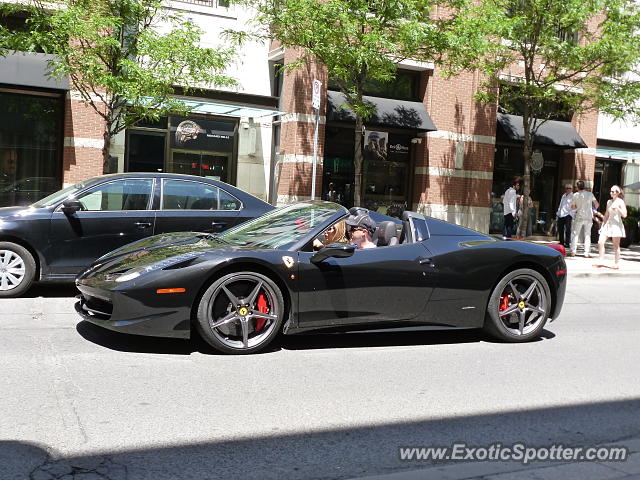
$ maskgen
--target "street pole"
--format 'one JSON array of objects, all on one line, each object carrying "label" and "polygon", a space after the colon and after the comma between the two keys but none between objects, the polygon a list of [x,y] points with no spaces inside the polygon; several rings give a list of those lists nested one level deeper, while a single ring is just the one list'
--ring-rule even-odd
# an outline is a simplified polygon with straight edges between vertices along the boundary
[{"label": "street pole", "polygon": [[318,140],[319,120],[320,114],[319,116],[319,107],[316,111],[315,121],[314,142],[313,158],[312,171],[312,180],[311,199],[315,201],[316,185],[317,158]]},{"label": "street pole", "polygon": [[322,83],[316,79],[314,79],[312,93],[312,106],[315,111],[315,125],[313,151],[312,172],[311,196],[311,200],[315,200],[316,192],[316,182],[317,160],[318,138],[320,107],[320,92]]}]

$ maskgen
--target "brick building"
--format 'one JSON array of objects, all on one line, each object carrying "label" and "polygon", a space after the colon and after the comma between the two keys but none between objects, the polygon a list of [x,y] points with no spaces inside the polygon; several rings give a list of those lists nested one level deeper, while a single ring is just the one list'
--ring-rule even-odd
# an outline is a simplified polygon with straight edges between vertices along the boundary
[{"label": "brick building", "polygon": [[[500,197],[509,185],[512,177],[523,173],[521,118],[498,113],[497,105],[483,105],[474,100],[474,95],[480,87],[479,73],[464,73],[453,78],[444,78],[433,65],[407,62],[399,65],[398,78],[386,91],[369,92],[368,100],[378,107],[377,115],[365,123],[365,157],[363,177],[363,202],[368,208],[396,215],[404,209],[410,209],[483,231],[502,231],[502,214]],[[318,191],[327,199],[329,195],[350,206],[353,196],[353,118],[340,107],[340,97],[327,83],[326,74],[319,65],[309,65],[305,71],[299,70],[285,73],[280,106],[287,114],[281,118],[280,142],[276,151],[277,203],[285,203],[310,197],[314,117],[311,105],[311,86],[314,78],[321,80],[324,88],[319,131],[320,142],[317,173]],[[597,112],[574,117],[571,122],[554,122],[548,127],[563,134],[546,136],[536,144],[538,161],[533,175],[532,196],[535,207],[536,233],[546,233],[562,192],[562,185],[581,179],[592,182],[594,173],[597,119]],[[385,157],[367,159],[366,148],[372,135],[375,142],[382,138],[386,147]],[[388,113],[389,108],[418,117],[426,112],[431,122],[416,124]],[[296,54],[275,47],[269,55],[285,64]],[[519,72],[505,72],[505,76],[516,76]]]},{"label": "brick building", "polygon": [[[212,176],[236,185],[276,205],[310,198],[315,116],[310,103],[313,79],[322,81],[316,186],[317,196],[351,205],[353,180],[354,121],[320,65],[307,65],[304,69],[281,72],[279,67],[297,58],[297,52],[258,42],[244,48],[231,74],[239,80],[238,89],[205,90],[183,99],[195,107],[188,118],[168,117],[155,124],[142,124],[119,135],[111,152],[111,171],[174,171]],[[409,208],[482,231],[501,231],[502,213],[500,199],[512,176],[522,174],[523,166],[517,117],[500,114],[497,105],[481,105],[473,99],[481,80],[477,73],[465,73],[446,80],[431,63],[402,62],[395,82],[366,93],[369,100],[377,106],[379,115],[365,124],[363,200],[366,207],[393,215]],[[58,83],[46,77],[46,58],[41,54],[16,54],[0,59],[0,183],[5,186],[30,179],[40,185],[32,195],[43,195],[57,188],[103,172],[101,120],[64,81]],[[565,132],[559,136],[550,135],[538,143],[533,180],[536,234],[547,232],[565,183],[598,181],[597,150],[598,114],[591,113],[554,124],[552,130]],[[252,14],[221,0],[194,3],[170,2],[169,7],[183,10],[207,32],[203,42],[213,45],[222,29],[242,27]],[[216,132],[217,140],[202,140],[187,147],[176,144],[176,133],[184,121],[195,122],[203,132]],[[20,122],[4,105],[22,109]],[[503,72],[506,80],[522,74],[516,69]],[[34,109],[48,114],[32,115]]]},{"label": "brick building", "polygon": [[[42,53],[10,52],[0,59],[0,205],[28,204],[62,187],[105,172],[142,171],[168,171],[213,177],[233,184],[264,198],[268,189],[273,140],[272,120],[277,111],[278,98],[272,95],[268,57],[268,45],[262,41],[247,44],[227,73],[238,81],[237,87],[221,90],[204,87],[196,93],[180,97],[192,108],[188,117],[170,116],[153,123],[143,123],[113,138],[109,162],[103,162],[104,122],[91,107],[81,101],[80,92],[74,91],[66,79],[58,81],[48,76],[48,63],[56,58]],[[182,11],[203,30],[202,43],[210,47],[219,44],[224,29],[242,29],[252,16],[247,10],[232,5],[226,0],[191,1],[168,1],[165,8]],[[199,133],[193,141],[180,143],[178,132],[187,123],[196,127]],[[0,19],[9,28],[25,28],[25,19],[18,16]]]}]

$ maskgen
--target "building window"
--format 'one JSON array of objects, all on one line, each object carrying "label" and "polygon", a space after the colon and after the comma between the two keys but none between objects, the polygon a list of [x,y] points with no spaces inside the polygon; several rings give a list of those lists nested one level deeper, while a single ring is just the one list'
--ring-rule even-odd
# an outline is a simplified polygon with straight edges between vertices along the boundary
[{"label": "building window", "polygon": [[[419,97],[419,89],[421,72],[408,70],[397,70],[395,78],[388,82],[370,80],[365,83],[364,90],[365,95],[386,98],[415,101],[422,101]],[[335,79],[329,79],[328,89],[338,91],[340,90],[338,83]]]},{"label": "building window", "polygon": [[[537,99],[536,112],[536,117],[543,119],[570,122],[574,113],[571,107],[570,94],[565,92],[559,92],[552,98],[541,98]],[[499,100],[499,109],[502,113],[506,113],[521,116],[524,109],[524,99],[531,103],[535,97],[526,94],[526,86],[514,83],[507,83],[505,82],[500,85]]]},{"label": "building window", "polygon": [[0,89],[0,206],[28,205],[60,189],[62,168],[61,159],[62,122],[63,102],[62,95],[55,93],[6,89]]}]

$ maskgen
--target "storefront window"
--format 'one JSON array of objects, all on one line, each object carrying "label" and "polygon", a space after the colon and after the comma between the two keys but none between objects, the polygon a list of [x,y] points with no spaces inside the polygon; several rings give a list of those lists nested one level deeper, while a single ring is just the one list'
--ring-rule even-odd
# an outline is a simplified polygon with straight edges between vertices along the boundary
[{"label": "storefront window", "polygon": [[235,122],[230,122],[174,117],[170,121],[170,130],[169,130],[171,150],[167,165],[167,171],[173,173],[184,173],[208,177],[227,182],[231,182],[231,166],[233,153]]},{"label": "storefront window", "polygon": [[61,157],[60,152],[62,129],[62,97],[58,94],[21,91],[0,90],[0,206],[29,205],[61,188]]},{"label": "storefront window", "polygon": [[[364,139],[363,188],[363,206],[374,211],[399,218],[407,207],[409,198],[408,185],[409,180],[411,136],[376,130],[366,130]],[[353,195],[354,173],[353,163],[354,147],[354,134],[353,129],[333,127],[329,126],[326,133],[325,146],[323,190],[322,199],[337,202],[349,207],[353,206]]]},{"label": "storefront window", "polygon": [[128,166],[127,170],[130,172],[163,172],[164,170],[166,133],[140,130],[129,130],[127,133],[127,144]]},{"label": "storefront window", "polygon": [[127,131],[127,171],[181,173],[207,177],[231,183],[235,180],[233,168],[236,128],[237,122],[197,118],[173,117],[168,118],[163,117],[157,122],[144,122]]},{"label": "storefront window", "polygon": [[595,165],[593,192],[600,205],[599,211],[605,212],[607,202],[610,198],[610,187],[614,185],[621,185],[623,161],[597,159]]},{"label": "storefront window", "polygon": [[[559,202],[558,190],[559,174],[563,153],[561,149],[539,149],[535,154],[536,160],[532,161],[531,190],[530,196],[534,206],[530,210],[530,217],[528,227],[528,235],[536,234],[545,235],[550,233],[553,219]],[[514,177],[522,177],[524,170],[524,163],[521,146],[503,146],[497,145],[494,166],[492,193],[492,207],[490,223],[490,233],[502,233],[504,221],[502,197],[511,184]]]}]

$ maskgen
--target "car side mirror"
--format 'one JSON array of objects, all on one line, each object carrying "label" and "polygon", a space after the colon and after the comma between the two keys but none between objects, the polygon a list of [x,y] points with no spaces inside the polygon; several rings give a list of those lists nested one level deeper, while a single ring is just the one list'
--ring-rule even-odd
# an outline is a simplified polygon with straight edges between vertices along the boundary
[{"label": "car side mirror", "polygon": [[62,205],[63,205],[61,210],[66,214],[64,215],[71,215],[77,212],[78,211],[82,210],[82,205],[80,201],[75,199],[68,199],[64,201]]},{"label": "car side mirror", "polygon": [[345,258],[349,257],[353,255],[356,249],[355,245],[351,244],[337,243],[333,243],[321,248],[320,250],[311,257],[310,261],[315,264],[321,263],[323,261],[328,258]]}]

